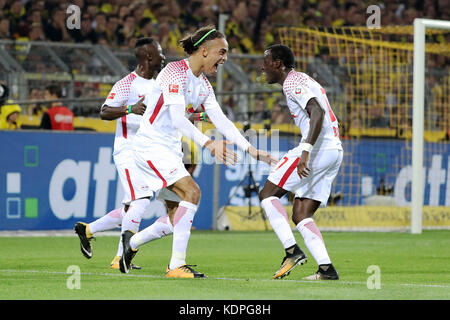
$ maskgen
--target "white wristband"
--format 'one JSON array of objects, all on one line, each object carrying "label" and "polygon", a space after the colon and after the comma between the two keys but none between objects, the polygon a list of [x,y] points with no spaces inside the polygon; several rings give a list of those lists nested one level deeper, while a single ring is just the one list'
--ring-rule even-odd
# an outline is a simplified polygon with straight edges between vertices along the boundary
[{"label": "white wristband", "polygon": [[310,153],[312,151],[313,147],[314,146],[308,143],[300,143],[300,149],[301,147],[302,151],[306,151]]}]

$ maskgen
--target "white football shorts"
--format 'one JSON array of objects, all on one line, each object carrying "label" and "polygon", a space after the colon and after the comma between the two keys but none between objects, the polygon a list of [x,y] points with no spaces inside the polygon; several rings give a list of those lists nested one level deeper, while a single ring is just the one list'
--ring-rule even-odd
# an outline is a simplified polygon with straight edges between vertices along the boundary
[{"label": "white football shorts", "polygon": [[189,172],[186,170],[181,157],[174,156],[173,153],[155,152],[138,152],[134,151],[134,157],[136,168],[133,172],[131,178],[134,189],[135,199],[146,197],[152,197],[154,193],[171,185],[185,176],[190,176]]},{"label": "white football shorts", "polygon": [[114,155],[114,161],[118,174],[121,185],[124,192],[124,196],[122,200],[122,204],[129,205],[132,200],[135,200],[134,188],[133,184],[132,177],[137,170],[133,156],[133,151],[122,151],[120,154]]},{"label": "white football shorts", "polygon": [[271,171],[268,180],[282,189],[295,193],[295,197],[313,199],[321,202],[321,207],[326,207],[330,194],[332,184],[339,170],[343,157],[343,151],[338,149],[322,150],[311,152],[308,166],[310,170],[308,177],[301,179],[297,172],[297,165],[303,150],[298,147],[287,152]]}]

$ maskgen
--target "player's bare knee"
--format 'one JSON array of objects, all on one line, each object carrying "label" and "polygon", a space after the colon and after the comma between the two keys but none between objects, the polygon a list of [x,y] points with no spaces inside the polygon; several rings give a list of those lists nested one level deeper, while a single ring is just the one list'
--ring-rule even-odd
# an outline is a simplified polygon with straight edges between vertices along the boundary
[{"label": "player's bare knee", "polygon": [[296,225],[302,221],[303,220],[309,217],[309,215],[301,208],[296,206],[295,205],[293,209],[292,220],[295,225]]},{"label": "player's bare knee", "polygon": [[296,225],[302,221],[304,219],[302,218],[301,218],[293,213],[292,218],[293,223]]},{"label": "player's bare knee", "polygon": [[259,195],[259,200],[262,201],[267,198],[271,196],[273,196],[273,192],[272,192],[269,190],[264,186],[262,190],[260,191],[258,197]]},{"label": "player's bare knee", "polygon": [[303,220],[308,218],[312,218],[314,214],[310,212],[302,210],[295,210],[295,209],[293,210],[292,219],[293,223],[296,225],[302,221]]},{"label": "player's bare knee", "polygon": [[184,200],[194,204],[198,204],[200,202],[201,196],[201,192],[200,188],[196,185],[194,186],[193,186],[187,190],[186,191],[185,195],[186,199],[184,199]]},{"label": "player's bare knee", "polygon": [[260,191],[258,195],[259,196],[259,200],[262,201],[266,198],[267,198],[264,192],[264,189]]}]

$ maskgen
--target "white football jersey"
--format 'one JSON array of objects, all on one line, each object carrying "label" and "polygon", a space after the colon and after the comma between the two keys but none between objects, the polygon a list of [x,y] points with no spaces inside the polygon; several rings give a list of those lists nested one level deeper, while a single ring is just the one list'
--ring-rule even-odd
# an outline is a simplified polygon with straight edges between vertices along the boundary
[{"label": "white football jersey", "polygon": [[[146,79],[141,77],[134,71],[129,74],[114,84],[104,104],[110,107],[121,107],[132,104],[133,105],[139,101],[144,96],[149,95],[155,85],[156,81],[153,79]],[[117,119],[114,146],[114,156],[126,151],[132,151],[132,142],[139,127],[142,116],[132,113]]]},{"label": "white football jersey", "polygon": [[220,108],[215,96],[213,88],[206,77],[202,74],[197,78],[190,69],[188,59],[178,61],[169,63],[159,74],[156,80],[156,85],[152,93],[147,96],[145,101],[147,109],[141,121],[141,124],[134,140],[134,149],[139,152],[152,152],[152,150],[160,150],[160,148],[170,152],[179,157],[183,156],[181,148],[181,133],[173,126],[168,108],[172,105],[185,105],[185,116],[189,117],[193,113],[200,107],[200,112],[214,108]]},{"label": "white football jersey", "polygon": [[332,110],[323,87],[312,78],[306,74],[292,70],[288,75],[283,84],[283,90],[287,100],[287,104],[291,114],[294,119],[296,125],[300,128],[302,136],[302,143],[307,138],[310,127],[310,118],[306,110],[306,105],[311,98],[316,98],[320,106],[325,112],[325,116],[320,134],[315,144],[312,152],[319,150],[334,149],[342,150],[342,145],[339,136],[338,121]]}]

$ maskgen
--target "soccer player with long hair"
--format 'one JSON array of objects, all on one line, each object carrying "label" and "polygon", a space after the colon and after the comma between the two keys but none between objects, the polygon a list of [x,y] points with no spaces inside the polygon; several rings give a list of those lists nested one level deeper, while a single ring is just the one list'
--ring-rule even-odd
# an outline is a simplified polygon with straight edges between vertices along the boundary
[{"label": "soccer player with long hair", "polygon": [[[191,227],[201,196],[200,188],[182,165],[181,140],[182,135],[209,150],[214,157],[225,164],[234,164],[237,160],[237,154],[226,147],[228,143],[233,143],[254,158],[273,164],[278,162],[266,152],[256,149],[245,139],[234,125],[224,114],[215,97],[214,91],[206,76],[216,74],[218,67],[227,60],[228,44],[224,35],[212,26],[206,26],[180,40],[180,44],[189,57],[169,64],[161,71],[156,80],[157,85],[153,93],[148,96],[147,109],[142,119],[140,127],[133,142],[135,154],[135,160],[138,170],[135,180],[135,197],[123,222],[124,227],[130,226],[130,231],[126,231],[122,234],[124,253],[120,261],[120,270],[125,273],[129,272],[131,262],[139,246],[147,242],[146,229],[136,234],[131,229],[132,224],[141,220],[141,213],[148,204],[153,193],[163,188],[167,188],[176,193],[182,200],[174,214],[170,217],[173,227],[172,255],[166,271],[166,277],[185,278],[193,278],[204,277],[204,274],[194,270],[191,265],[186,264],[186,253]],[[210,120],[227,140],[212,140],[201,132],[185,117],[199,109],[205,111]]]}]

